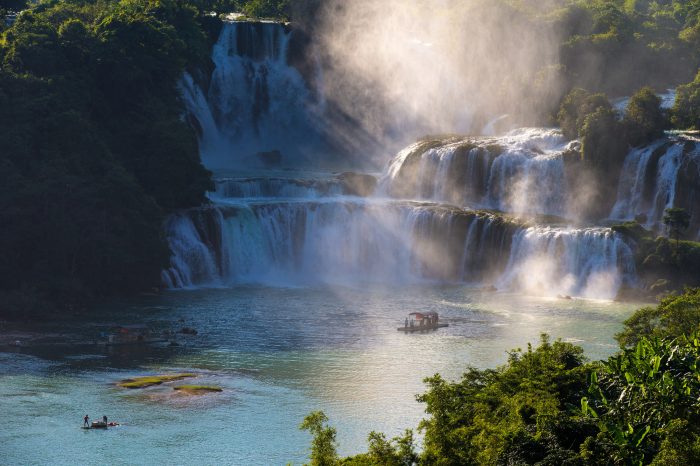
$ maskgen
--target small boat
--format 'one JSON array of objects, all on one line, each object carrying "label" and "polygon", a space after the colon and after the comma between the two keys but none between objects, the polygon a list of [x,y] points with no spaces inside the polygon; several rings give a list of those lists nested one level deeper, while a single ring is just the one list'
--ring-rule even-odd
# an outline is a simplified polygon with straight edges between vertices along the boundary
[{"label": "small boat", "polygon": [[116,422],[93,421],[92,421],[90,425],[91,426],[82,426],[82,429],[107,429],[108,427],[112,427],[119,426],[120,424]]},{"label": "small boat", "polygon": [[405,326],[397,328],[398,331],[409,332],[415,332],[432,330],[450,326],[446,323],[440,323],[438,313],[431,311],[432,312],[422,313],[415,312],[408,315],[405,321]]}]

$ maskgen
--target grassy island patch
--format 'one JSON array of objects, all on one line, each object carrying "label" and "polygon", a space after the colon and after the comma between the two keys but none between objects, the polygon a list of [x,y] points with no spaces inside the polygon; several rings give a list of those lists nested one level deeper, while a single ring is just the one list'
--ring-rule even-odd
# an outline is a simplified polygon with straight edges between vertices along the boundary
[{"label": "grassy island patch", "polygon": [[185,393],[190,394],[196,395],[214,392],[221,392],[224,390],[217,386],[190,385],[182,385],[173,387],[174,390]]},{"label": "grassy island patch", "polygon": [[165,382],[169,382],[197,376],[196,374],[190,373],[180,373],[182,374],[164,375],[148,376],[126,379],[119,382],[118,385],[123,388],[134,389],[139,389],[161,384]]}]

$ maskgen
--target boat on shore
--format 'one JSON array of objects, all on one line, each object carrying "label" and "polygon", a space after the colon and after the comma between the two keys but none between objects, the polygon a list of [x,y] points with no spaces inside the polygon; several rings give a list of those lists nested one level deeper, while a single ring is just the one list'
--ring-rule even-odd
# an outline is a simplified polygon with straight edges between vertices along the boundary
[{"label": "boat on shore", "polygon": [[398,331],[409,332],[416,332],[434,330],[440,328],[448,327],[449,324],[440,322],[438,313],[431,311],[432,312],[422,313],[415,312],[409,314],[406,318],[404,326],[397,328]]}]

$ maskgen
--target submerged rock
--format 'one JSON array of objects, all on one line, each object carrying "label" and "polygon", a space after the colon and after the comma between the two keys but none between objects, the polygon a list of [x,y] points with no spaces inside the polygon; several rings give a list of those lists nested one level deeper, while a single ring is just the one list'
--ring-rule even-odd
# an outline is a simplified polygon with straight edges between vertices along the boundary
[{"label": "submerged rock", "polygon": [[123,388],[136,389],[146,388],[151,386],[160,385],[165,382],[180,380],[187,378],[196,377],[196,374],[190,373],[182,373],[180,374],[164,375],[148,376],[125,379],[119,382],[117,385]]},{"label": "submerged rock", "polygon": [[208,393],[222,392],[224,390],[217,386],[182,385],[173,387],[174,390],[183,393],[191,395],[202,395]]}]

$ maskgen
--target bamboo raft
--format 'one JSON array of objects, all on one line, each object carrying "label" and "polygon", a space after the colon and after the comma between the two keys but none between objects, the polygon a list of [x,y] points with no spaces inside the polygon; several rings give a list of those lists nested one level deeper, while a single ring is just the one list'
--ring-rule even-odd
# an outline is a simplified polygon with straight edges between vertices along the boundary
[{"label": "bamboo raft", "polygon": [[447,327],[450,325],[446,323],[440,323],[432,325],[427,325],[419,326],[421,325],[408,326],[404,326],[397,328],[398,331],[411,332],[434,330],[440,328]]}]

